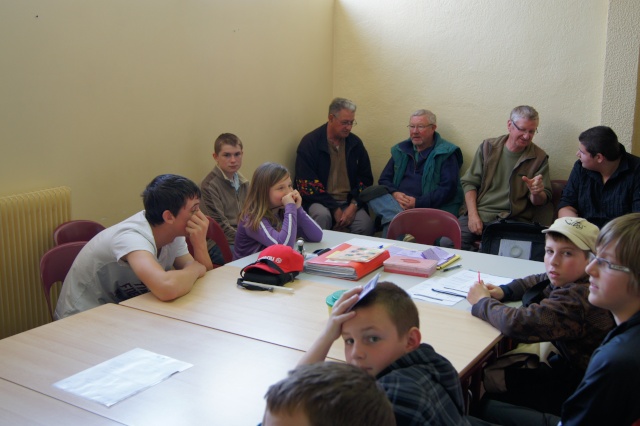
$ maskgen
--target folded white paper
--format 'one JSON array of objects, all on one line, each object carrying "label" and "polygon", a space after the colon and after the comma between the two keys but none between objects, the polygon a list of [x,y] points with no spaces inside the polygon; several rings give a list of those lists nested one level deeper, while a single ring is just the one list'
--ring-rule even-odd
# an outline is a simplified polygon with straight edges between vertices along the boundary
[{"label": "folded white paper", "polygon": [[123,400],[163,381],[175,374],[194,366],[188,363],[142,349],[137,348],[62,380],[54,383],[55,387],[97,402],[109,407]]}]

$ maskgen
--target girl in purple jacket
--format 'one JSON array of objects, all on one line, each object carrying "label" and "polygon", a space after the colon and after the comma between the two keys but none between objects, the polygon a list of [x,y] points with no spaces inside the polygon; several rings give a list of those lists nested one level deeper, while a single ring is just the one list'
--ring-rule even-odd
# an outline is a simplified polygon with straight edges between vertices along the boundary
[{"label": "girl in purple jacket", "polygon": [[252,178],[248,195],[241,212],[235,241],[234,254],[234,260],[262,251],[265,247],[275,244],[281,244],[293,247],[297,238],[302,237],[305,241],[316,242],[322,240],[322,230],[304,210],[301,206],[302,198],[298,191],[293,189],[292,182],[289,171],[282,165],[275,163],[267,162],[259,166],[255,171]]}]

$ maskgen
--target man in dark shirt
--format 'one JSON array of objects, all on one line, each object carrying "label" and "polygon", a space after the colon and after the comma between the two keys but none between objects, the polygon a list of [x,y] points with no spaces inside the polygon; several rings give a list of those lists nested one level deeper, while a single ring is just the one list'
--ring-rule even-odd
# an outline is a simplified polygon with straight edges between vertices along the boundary
[{"label": "man in dark shirt", "polygon": [[373,177],[368,153],[361,139],[350,131],[357,124],[355,118],[356,106],[351,100],[336,97],[329,106],[328,122],[304,136],[298,146],[295,169],[295,180],[296,186],[302,197],[302,206],[321,228],[366,235],[373,235],[373,223],[364,205],[359,199],[361,191],[373,183]]},{"label": "man in dark shirt", "polygon": [[567,184],[564,189],[559,206],[558,216],[582,217],[600,227],[604,226],[610,220],[631,212],[640,212],[640,158],[626,152],[624,146],[618,142],[617,136],[611,128],[604,126],[596,126],[581,133],[579,137],[579,148],[577,154],[578,159],[574,165]]}]

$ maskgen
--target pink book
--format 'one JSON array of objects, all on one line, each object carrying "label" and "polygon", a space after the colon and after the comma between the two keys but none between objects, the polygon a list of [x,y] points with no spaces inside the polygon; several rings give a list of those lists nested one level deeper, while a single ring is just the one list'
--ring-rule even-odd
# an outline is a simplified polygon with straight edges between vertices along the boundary
[{"label": "pink book", "polygon": [[429,277],[433,275],[437,266],[437,261],[430,259],[424,259],[402,256],[392,256],[383,262],[384,270],[386,272],[403,274],[424,277]]}]

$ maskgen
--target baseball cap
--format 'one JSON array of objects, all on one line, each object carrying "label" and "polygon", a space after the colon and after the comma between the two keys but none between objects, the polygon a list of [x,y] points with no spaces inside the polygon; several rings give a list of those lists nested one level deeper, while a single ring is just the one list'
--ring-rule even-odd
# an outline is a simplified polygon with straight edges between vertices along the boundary
[{"label": "baseball cap", "polygon": [[[304,267],[304,258],[299,252],[288,246],[279,244],[276,244],[268,247],[261,251],[256,262],[246,267],[244,271],[248,271],[258,269],[274,274],[301,272]],[[281,269],[281,272],[272,266],[271,267],[271,262]]]},{"label": "baseball cap", "polygon": [[555,220],[553,224],[549,228],[542,231],[543,233],[552,232],[556,232],[563,235],[579,248],[583,250],[589,250],[595,254],[596,248],[596,242],[599,232],[599,228],[595,225],[583,218],[569,217],[563,217]]}]

